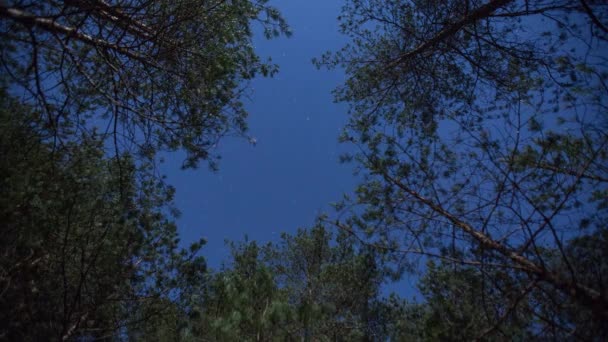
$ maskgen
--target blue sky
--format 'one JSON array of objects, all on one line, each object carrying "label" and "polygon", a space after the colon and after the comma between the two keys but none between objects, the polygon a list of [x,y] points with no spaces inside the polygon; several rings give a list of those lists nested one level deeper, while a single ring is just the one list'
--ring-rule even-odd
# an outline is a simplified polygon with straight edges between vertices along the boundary
[{"label": "blue sky", "polygon": [[346,121],[346,105],[333,103],[332,89],[344,81],[344,74],[339,71],[316,70],[310,60],[328,50],[336,50],[346,43],[346,37],[339,35],[337,19],[343,2],[338,0],[316,0],[302,1],[276,0],[271,3],[280,10],[288,21],[294,33],[293,37],[265,40],[258,34],[254,40],[258,55],[271,58],[280,66],[280,73],[273,78],[253,80],[249,99],[245,101],[250,114],[249,123],[250,135],[256,138],[257,144],[253,146],[243,139],[229,138],[222,140],[218,151],[222,157],[219,171],[213,174],[203,165],[197,170],[179,170],[181,155],[175,154],[168,157],[164,167],[169,183],[176,187],[176,204],[182,213],[178,223],[183,241],[187,243],[201,236],[209,241],[202,254],[207,258],[210,266],[216,269],[229,256],[224,240],[242,240],[245,236],[261,242],[276,241],[282,232],[295,232],[298,227],[310,227],[319,213],[332,211],[329,204],[340,199],[342,193],[351,191],[356,184],[350,166],[339,164],[338,157],[347,147],[337,143],[338,133]]}]

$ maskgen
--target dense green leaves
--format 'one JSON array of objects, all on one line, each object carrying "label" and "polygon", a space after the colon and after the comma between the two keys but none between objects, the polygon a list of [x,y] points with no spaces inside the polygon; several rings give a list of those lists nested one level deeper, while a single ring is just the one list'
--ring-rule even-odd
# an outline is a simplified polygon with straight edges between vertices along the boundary
[{"label": "dense green leaves", "polygon": [[[88,136],[81,139],[87,144],[70,143],[56,146],[45,137],[39,135],[39,124],[30,107],[20,105],[4,93],[0,113],[1,184],[0,215],[2,222],[0,292],[1,316],[0,336],[12,340],[67,339],[78,336],[111,336],[121,329],[139,324],[132,313],[152,305],[161,298],[178,300],[172,292],[179,291],[178,297],[187,293],[189,283],[202,281],[195,275],[205,271],[204,261],[194,258],[200,243],[190,251],[179,250],[176,228],[171,219],[172,190],[145,173],[138,172],[128,157],[106,159],[101,144]],[[152,316],[162,314],[162,310],[148,312]]]},{"label": "dense green leaves", "polygon": [[193,302],[195,309],[187,322],[192,336],[206,340],[245,341],[361,341],[382,340],[388,337],[393,323],[399,319],[380,292],[384,274],[381,265],[381,257],[375,251],[357,247],[353,240],[342,235],[335,238],[321,225],[308,230],[300,229],[295,236],[283,234],[280,243],[261,246],[254,242],[232,244],[232,260],[218,272],[209,274],[203,293],[198,302]]},{"label": "dense green leaves", "polygon": [[227,269],[212,276],[208,290],[201,304],[202,311],[200,319],[194,326],[202,337],[213,340],[242,341],[290,340],[290,324],[294,321],[295,313],[293,308],[289,306],[285,291],[278,288],[271,270],[260,259],[260,249],[255,242],[233,247],[234,264],[232,269]]},{"label": "dense green leaves", "polygon": [[190,329],[175,320],[186,322],[205,284],[205,261],[197,254],[205,241],[195,242],[188,250],[181,249],[174,219],[178,212],[172,205],[174,189],[163,182],[154,166],[157,152],[182,150],[187,154],[183,167],[195,167],[203,159],[215,167],[214,149],[224,134],[246,135],[246,115],[241,98],[247,90],[247,82],[257,75],[272,76],[277,67],[257,56],[251,43],[254,30],[259,29],[268,39],[290,31],[278,11],[264,1],[138,1],[73,0],[40,2],[15,0],[0,3],[0,35],[2,82],[0,129],[1,222],[0,261],[0,339],[18,340],[63,339],[183,339]]},{"label": "dense green leaves", "polygon": [[317,226],[309,230],[299,230],[295,236],[284,235],[281,243],[269,249],[267,257],[274,273],[289,295],[289,302],[295,305],[298,315],[297,336],[302,336],[306,340],[325,340],[346,339],[365,340],[378,339],[383,333],[383,327],[375,311],[379,305],[380,287],[384,276],[380,256],[374,252],[358,249],[353,240],[341,235],[333,240],[332,234],[322,226]]}]

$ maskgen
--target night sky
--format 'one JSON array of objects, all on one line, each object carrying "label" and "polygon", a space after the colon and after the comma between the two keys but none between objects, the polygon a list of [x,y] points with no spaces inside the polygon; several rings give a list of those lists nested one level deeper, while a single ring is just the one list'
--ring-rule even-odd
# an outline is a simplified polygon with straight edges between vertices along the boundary
[{"label": "night sky", "polygon": [[224,240],[242,241],[246,236],[259,242],[278,241],[281,232],[293,233],[300,227],[311,227],[319,213],[331,211],[330,203],[339,200],[344,192],[353,191],[355,180],[350,166],[338,163],[338,156],[348,148],[337,142],[339,131],[346,121],[346,105],[333,103],[332,89],[344,81],[344,74],[340,71],[317,70],[310,60],[328,50],[337,50],[346,43],[346,37],[339,34],[337,18],[343,2],[338,0],[317,0],[301,1],[277,0],[272,2],[283,14],[293,31],[293,37],[265,40],[259,33],[254,40],[256,50],[262,58],[270,57],[281,69],[274,78],[258,78],[251,83],[250,96],[245,100],[249,113],[249,134],[257,140],[255,147],[243,138],[226,138],[221,141],[218,151],[222,157],[219,171],[213,174],[203,163],[198,170],[180,170],[182,155],[176,153],[169,156],[164,166],[168,182],[177,188],[176,203],[182,214],[178,222],[183,243],[188,243],[201,236],[209,241],[201,253],[215,269],[230,256]]}]

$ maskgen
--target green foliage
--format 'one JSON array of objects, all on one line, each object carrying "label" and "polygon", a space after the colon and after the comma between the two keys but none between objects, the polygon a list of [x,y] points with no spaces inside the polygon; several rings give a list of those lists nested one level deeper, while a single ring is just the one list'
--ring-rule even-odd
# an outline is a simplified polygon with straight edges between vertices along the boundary
[{"label": "green foliage", "polygon": [[[393,330],[398,340],[458,341],[467,340],[506,340],[527,341],[552,336],[560,340],[574,339],[578,340],[601,341],[608,335],[604,322],[593,315],[593,309],[549,286],[542,284],[530,277],[518,274],[512,270],[506,269],[479,268],[447,262],[443,262],[438,265],[430,260],[424,274],[419,283],[420,290],[425,299],[423,303],[415,305],[402,303],[400,308],[399,321]],[[605,288],[604,281],[598,279],[600,273],[605,271],[607,259],[601,257],[606,249],[606,237],[596,233],[588,237],[571,240],[566,247],[568,258],[573,261],[578,272],[577,276],[580,281],[590,286],[595,286],[599,283],[601,288]],[[547,262],[561,263],[561,256],[557,250],[545,252]],[[566,273],[567,265],[556,265]],[[564,327],[578,327],[573,330]]]},{"label": "green foliage", "polygon": [[295,236],[283,235],[281,243],[268,251],[267,258],[271,265],[274,273],[289,295],[289,302],[296,306],[298,314],[297,334],[307,340],[333,340],[337,339],[356,340],[368,340],[379,337],[383,332],[382,322],[377,321],[375,311],[378,305],[380,285],[383,279],[383,275],[378,256],[374,252],[356,249],[353,240],[343,236],[333,239],[331,233],[322,226],[317,226],[309,230],[299,230]]},{"label": "green foliage", "polygon": [[[532,2],[500,0],[486,1],[409,1],[349,0],[340,18],[342,32],[352,39],[344,48],[315,60],[318,66],[344,68],[348,80],[334,92],[337,100],[349,103],[350,120],[340,140],[358,145],[355,153],[342,159],[354,162],[363,178],[352,199],[338,205],[346,219],[336,223],[372,247],[391,252],[396,265],[406,265],[409,271],[432,272],[417,262],[421,258],[438,258],[459,265],[469,265],[497,295],[490,301],[470,301],[470,307],[451,307],[449,301],[435,303],[439,333],[424,332],[431,338],[472,338],[486,327],[492,337],[518,338],[517,331],[509,334],[510,320],[496,320],[520,293],[534,293],[514,305],[536,319],[538,338],[564,338],[568,332],[575,335],[587,327],[585,320],[564,317],[567,308],[551,305],[552,301],[572,303],[588,322],[608,319],[608,301],[603,283],[597,278],[587,282],[577,275],[585,267],[566,251],[570,239],[589,239],[605,231],[608,155],[607,89],[605,85],[607,66],[603,56],[608,36],[604,24],[608,11],[606,4],[583,2],[575,4],[566,1]],[[454,283],[478,291],[474,278],[436,272],[432,275],[445,282],[438,287],[449,290]],[[599,255],[600,245],[592,245],[587,255]],[[451,326],[443,324],[446,317],[453,321]],[[496,321],[500,327],[490,329]]]},{"label": "green foliage", "polygon": [[[520,309],[516,311],[506,304],[510,300],[517,301],[521,298],[509,298],[505,300],[504,296],[509,296],[510,290],[501,279],[505,276],[499,272],[489,275],[480,273],[477,269],[466,267],[455,267],[451,265],[443,265],[437,266],[431,262],[427,265],[429,269],[420,283],[420,289],[426,300],[424,307],[423,329],[427,340],[458,341],[482,338],[493,340],[527,340],[532,337],[526,334],[526,329],[530,324],[531,318]],[[501,282],[500,286],[489,286],[487,282]],[[503,289],[501,294],[496,288]],[[493,330],[498,327],[497,331]]]},{"label": "green foliage", "polygon": [[195,336],[201,339],[231,341],[243,340],[288,341],[296,340],[311,341],[361,341],[382,340],[387,338],[393,322],[398,320],[380,295],[380,287],[383,277],[379,256],[373,250],[357,249],[352,240],[341,234],[336,238],[320,225],[308,230],[301,229],[294,236],[283,234],[281,242],[260,247],[254,241],[236,245],[232,244],[233,258],[231,266],[209,276],[205,292],[198,306],[198,312],[189,322]]},{"label": "green foliage", "polygon": [[163,0],[149,1],[135,0],[112,2],[101,0],[73,0],[54,2],[24,1],[4,1],[0,8],[3,19],[0,28],[0,45],[4,53],[3,64],[10,78],[11,91],[18,95],[28,94],[27,101],[43,115],[47,127],[60,139],[78,139],[78,130],[99,127],[104,130],[103,138],[112,140],[116,150],[133,152],[150,159],[160,150],[184,150],[187,154],[183,167],[195,167],[199,160],[209,160],[214,168],[213,150],[221,137],[227,134],[244,135],[246,130],[246,112],[240,99],[246,90],[246,82],[259,74],[270,76],[276,72],[276,66],[257,57],[251,42],[254,24],[261,25],[267,38],[291,32],[277,10],[267,5],[267,0],[257,1],[240,0],[236,1]]},{"label": "green foliage", "polygon": [[[82,0],[43,2],[26,0],[1,2],[0,44],[5,75],[0,100],[0,217],[0,339],[14,340],[253,341],[304,341],[569,340],[605,340],[608,303],[606,279],[608,252],[608,135],[606,78],[607,6],[599,2],[482,0],[462,1],[348,0],[340,18],[342,32],[353,39],[349,45],[316,61],[318,66],[343,67],[349,78],[335,93],[337,100],[350,103],[350,120],[339,140],[358,145],[357,153],[343,156],[342,161],[356,163],[363,182],[336,207],[346,217],[283,237],[279,243],[260,246],[254,242],[232,244],[232,263],[215,273],[207,271],[204,259],[197,256],[204,240],[182,250],[174,221],[173,192],[153,171],[158,151],[186,151],[185,167],[195,167],[203,159],[215,166],[213,151],[222,135],[246,135],[246,113],[241,100],[247,81],[259,74],[272,77],[277,68],[256,55],[251,42],[254,22],[260,24],[267,38],[290,33],[285,21],[267,1],[129,0],[124,1]],[[394,294],[384,298],[381,284],[402,277],[405,270],[417,278],[423,302],[409,302]],[[324,224],[333,224],[340,231],[334,235]]]},{"label": "green foliage", "polygon": [[[3,226],[1,241],[0,282],[2,290],[0,294],[1,317],[0,336],[13,340],[66,339],[79,336],[97,337],[115,334],[119,330],[140,324],[133,313],[151,306],[160,298],[171,299],[172,292],[181,288],[187,290],[187,282],[200,281],[195,275],[205,270],[203,260],[194,258],[199,246],[190,251],[179,250],[176,228],[171,219],[172,190],[145,173],[139,172],[128,157],[106,159],[101,143],[92,136],[81,137],[87,144],[67,143],[59,145],[39,134],[40,125],[30,107],[21,105],[4,93],[1,97],[0,116],[0,163],[2,197],[0,201],[0,215]],[[149,315],[160,315],[163,311],[157,310]]]},{"label": "green foliage", "polygon": [[166,184],[154,168],[158,151],[182,150],[187,154],[183,167],[194,167],[206,159],[213,169],[218,158],[213,151],[222,135],[246,135],[246,113],[241,99],[249,81],[257,75],[272,76],[278,68],[257,56],[252,45],[253,26],[259,25],[267,39],[291,32],[279,12],[264,1],[209,1],[139,1],[72,0],[68,1],[5,1],[0,4],[0,43],[3,67],[0,118],[0,217],[4,228],[0,240],[0,340],[79,339],[184,340],[192,337],[192,328],[186,324],[195,312],[207,280],[205,260],[197,255],[205,241],[194,242],[189,249],[181,249],[174,219],[179,211],[172,205],[174,189]]},{"label": "green foliage", "polygon": [[288,304],[285,291],[279,289],[269,268],[260,261],[259,257],[260,249],[256,243],[248,243],[238,246],[233,246],[233,252],[234,264],[232,269],[227,269],[212,276],[208,289],[201,304],[201,319],[193,323],[200,336],[213,340],[230,341],[288,341],[291,334],[290,328],[295,316],[293,308]]}]

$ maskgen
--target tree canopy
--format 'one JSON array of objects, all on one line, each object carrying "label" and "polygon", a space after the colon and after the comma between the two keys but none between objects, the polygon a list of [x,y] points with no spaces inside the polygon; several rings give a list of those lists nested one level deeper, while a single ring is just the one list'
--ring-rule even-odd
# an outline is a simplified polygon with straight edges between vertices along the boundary
[{"label": "tree canopy", "polygon": [[[361,183],[336,206],[336,213],[319,215],[313,227],[283,234],[273,242],[227,242],[232,256],[217,270],[210,269],[200,252],[205,240],[181,244],[176,222],[175,191],[155,168],[159,152],[185,151],[184,167],[197,167],[202,160],[215,167],[215,147],[224,135],[247,135],[246,114],[242,101],[254,76],[273,76],[278,68],[257,55],[251,40],[256,31],[270,38],[291,32],[281,14],[265,0],[70,0],[58,1],[0,0],[0,223],[0,340],[257,341],[317,341],[606,340],[608,336],[608,133],[608,5],[600,1],[538,0],[347,0],[338,21],[350,43],[315,60],[316,66],[343,69],[347,81],[335,90],[335,100],[349,104],[348,122],[339,139],[353,148],[341,161],[352,163]],[[404,283],[415,284],[416,293],[404,292]]]},{"label": "tree canopy", "polygon": [[190,247],[182,248],[174,221],[179,212],[173,205],[174,189],[159,175],[155,166],[157,152],[182,150],[187,152],[183,167],[194,167],[204,159],[214,168],[217,157],[213,151],[220,138],[228,134],[246,135],[246,115],[241,98],[247,91],[247,81],[259,74],[272,77],[277,67],[257,56],[251,43],[254,30],[269,38],[290,32],[279,12],[264,1],[107,1],[103,0],[29,1],[14,0],[0,2],[0,104],[0,213],[3,230],[0,239],[0,339],[16,340],[145,339],[152,336],[176,337],[184,330],[179,324],[165,325],[166,332],[152,331],[155,324],[190,314],[191,300],[203,286],[206,264],[198,252],[205,241],[191,241]]},{"label": "tree canopy", "polygon": [[[608,294],[602,281],[581,276],[582,268],[600,269],[602,264],[585,257],[593,266],[579,264],[580,259],[569,254],[569,247],[605,234],[606,226],[608,126],[606,111],[608,98],[606,52],[608,33],[604,24],[608,8],[604,3],[581,1],[396,1],[348,0],[341,18],[341,30],[352,38],[350,44],[317,60],[318,66],[344,67],[349,79],[336,92],[336,99],[350,104],[350,121],[342,136],[343,141],[355,143],[360,152],[344,156],[344,161],[355,160],[364,179],[353,198],[338,207],[350,208],[351,218],[334,223],[338,228],[354,234],[368,245],[394,252],[397,262],[412,267],[429,258],[477,269],[485,285],[501,291],[504,308],[526,306],[537,323],[540,334],[561,329],[576,336],[580,332],[576,317],[562,318],[562,307],[544,307],[531,293],[537,291],[549,293],[599,323],[608,317]],[[494,310],[500,320],[510,320],[515,309]],[[498,271],[510,280],[507,288],[497,280]],[[599,242],[588,255],[594,255],[607,248]]]},{"label": "tree canopy", "polygon": [[111,141],[117,155],[127,150],[152,159],[158,150],[184,150],[188,154],[183,166],[193,167],[201,160],[213,161],[213,150],[221,137],[227,134],[242,135],[246,132],[246,112],[240,99],[247,90],[247,81],[259,74],[267,76],[275,73],[276,67],[257,56],[251,42],[253,31],[252,23],[259,23],[267,37],[289,34],[289,29],[277,10],[267,5],[267,1],[201,1],[197,0],[159,1],[130,0],[126,1],[80,0],[42,2],[16,0],[3,2],[0,6],[0,15],[3,19],[0,27],[1,61],[10,91],[37,109],[59,142],[80,137],[82,131],[88,132],[95,128]]},{"label": "tree canopy", "polygon": [[[122,173],[118,171],[116,158],[106,158],[99,142],[65,144],[59,149],[44,141],[45,137],[39,135],[35,112],[3,94],[0,100],[0,117],[1,185],[0,214],[3,230],[0,242],[2,249],[0,267],[0,307],[0,338],[12,340],[36,340],[43,339],[66,340],[76,336],[98,338],[141,323],[133,318],[133,313],[146,308],[165,298],[175,299],[176,291],[185,296],[190,286],[196,286],[197,277],[205,272],[205,260],[195,255],[205,241],[194,242],[189,250],[180,250],[176,227],[172,220],[172,190],[161,183],[154,176],[139,172],[127,156],[121,157]],[[162,314],[162,310],[148,311],[151,316]]]}]

